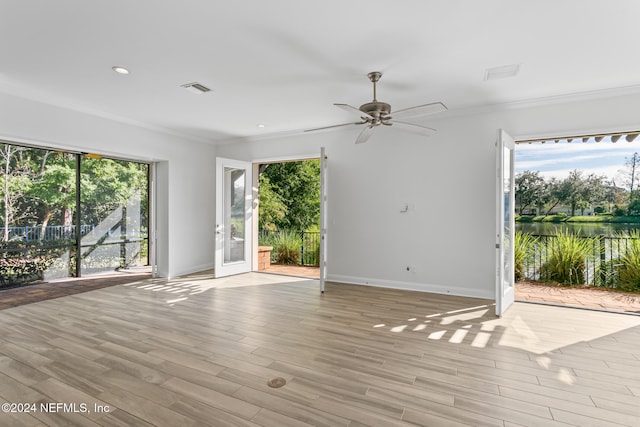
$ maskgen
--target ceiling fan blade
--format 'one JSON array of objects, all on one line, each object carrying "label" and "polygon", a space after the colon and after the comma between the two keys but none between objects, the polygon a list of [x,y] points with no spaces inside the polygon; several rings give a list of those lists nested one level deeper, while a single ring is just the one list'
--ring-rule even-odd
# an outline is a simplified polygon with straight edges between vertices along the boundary
[{"label": "ceiling fan blade", "polygon": [[395,127],[400,129],[419,133],[428,136],[438,131],[437,130],[429,127],[424,126],[406,122],[402,122],[393,120],[391,124]]},{"label": "ceiling fan blade", "polygon": [[439,102],[427,104],[396,111],[391,113],[390,116],[393,118],[403,119],[421,116],[438,113],[447,110],[447,107],[443,104]]},{"label": "ceiling fan blade", "polygon": [[373,119],[373,117],[357,108],[347,104],[341,104],[335,103],[334,105],[350,113],[358,116],[359,117],[365,117],[371,119]]},{"label": "ceiling fan blade", "polygon": [[328,126],[310,129],[304,130],[304,132],[309,132],[316,131],[333,128],[347,126],[354,125],[358,125],[366,123],[367,122],[355,122],[353,123],[347,123],[335,125]]},{"label": "ceiling fan blade", "polygon": [[367,142],[372,134],[374,129],[375,129],[375,126],[370,125],[366,127],[365,127],[359,135],[355,142],[357,144],[359,144]]}]

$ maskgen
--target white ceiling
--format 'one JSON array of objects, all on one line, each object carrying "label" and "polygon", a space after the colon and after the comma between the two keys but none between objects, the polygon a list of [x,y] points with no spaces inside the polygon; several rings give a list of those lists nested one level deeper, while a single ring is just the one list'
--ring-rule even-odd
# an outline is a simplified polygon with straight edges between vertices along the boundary
[{"label": "white ceiling", "polygon": [[[352,121],[351,115],[331,105],[337,101],[357,106],[372,99],[371,86],[365,75],[372,70],[384,72],[378,87],[378,99],[390,103],[395,110],[441,100],[452,111],[478,106],[640,85],[639,25],[640,1],[634,0],[385,0],[229,0],[225,1],[203,0],[0,0],[0,92],[11,94],[213,142],[235,138],[294,131]],[[521,72],[514,78],[484,81],[485,69],[519,63]],[[184,90],[179,85],[197,81],[213,90],[200,96]],[[127,77],[112,72],[112,65],[126,66],[131,72]]]}]

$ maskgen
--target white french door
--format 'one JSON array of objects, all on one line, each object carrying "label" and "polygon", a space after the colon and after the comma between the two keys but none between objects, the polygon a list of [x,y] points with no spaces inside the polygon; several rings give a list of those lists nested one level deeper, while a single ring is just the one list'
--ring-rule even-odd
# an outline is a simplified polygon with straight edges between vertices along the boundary
[{"label": "white french door", "polygon": [[320,291],[324,293],[327,268],[327,159],[324,147],[321,147],[320,166],[320,258],[319,262],[320,266]]},{"label": "white french door", "polygon": [[214,277],[217,278],[251,271],[252,265],[252,199],[253,195],[252,182],[252,163],[222,158],[216,158],[216,227],[215,250],[215,264]]},{"label": "white french door", "polygon": [[496,168],[497,172],[496,189],[497,197],[496,248],[496,315],[501,316],[515,300],[514,275],[514,156],[515,141],[504,130],[499,129],[496,147]]}]

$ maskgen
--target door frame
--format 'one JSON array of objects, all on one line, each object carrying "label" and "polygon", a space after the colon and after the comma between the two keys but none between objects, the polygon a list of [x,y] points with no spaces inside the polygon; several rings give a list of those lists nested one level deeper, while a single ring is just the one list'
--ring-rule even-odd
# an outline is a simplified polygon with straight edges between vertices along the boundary
[{"label": "door frame", "polygon": [[[253,266],[252,271],[258,271],[258,242],[259,228],[258,224],[259,194],[259,164],[276,163],[295,162],[309,160],[320,160],[321,164],[321,197],[324,189],[325,199],[326,199],[326,170],[322,171],[323,163],[326,169],[326,163],[322,159],[326,159],[325,148],[321,147],[319,152],[309,154],[253,159],[252,161],[253,167],[253,196],[252,200],[253,218],[253,235],[252,252]],[[323,294],[324,291],[324,279],[326,275],[326,217],[323,222],[323,215],[323,203],[321,199],[320,216],[321,216],[320,233],[320,289]],[[325,187],[323,189],[323,178]],[[326,211],[326,200],[324,202]],[[323,272],[323,263],[324,265],[324,275]]]}]

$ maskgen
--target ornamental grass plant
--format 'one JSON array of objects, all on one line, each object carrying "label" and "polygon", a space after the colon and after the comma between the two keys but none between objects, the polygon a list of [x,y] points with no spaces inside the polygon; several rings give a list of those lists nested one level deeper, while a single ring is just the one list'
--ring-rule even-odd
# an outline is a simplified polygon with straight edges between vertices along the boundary
[{"label": "ornamental grass plant", "polygon": [[640,232],[634,230],[629,233],[628,245],[624,254],[620,259],[619,270],[619,283],[618,288],[622,290],[636,292],[640,291]]},{"label": "ornamental grass plant", "polygon": [[525,278],[524,271],[524,265],[532,255],[532,251],[539,240],[539,238],[520,231],[515,231],[514,248],[514,278],[516,282],[520,281]]},{"label": "ornamental grass plant", "polygon": [[279,231],[273,235],[270,244],[274,248],[275,256],[275,262],[278,264],[296,265],[300,263],[300,257],[302,245],[303,243],[300,234],[294,231]]},{"label": "ornamental grass plant", "polygon": [[549,254],[546,260],[541,266],[540,275],[542,281],[555,282],[564,285],[581,285],[585,284],[586,259],[591,255],[595,242],[595,238],[591,238],[581,237],[563,229],[558,232],[557,235],[549,249]]}]

